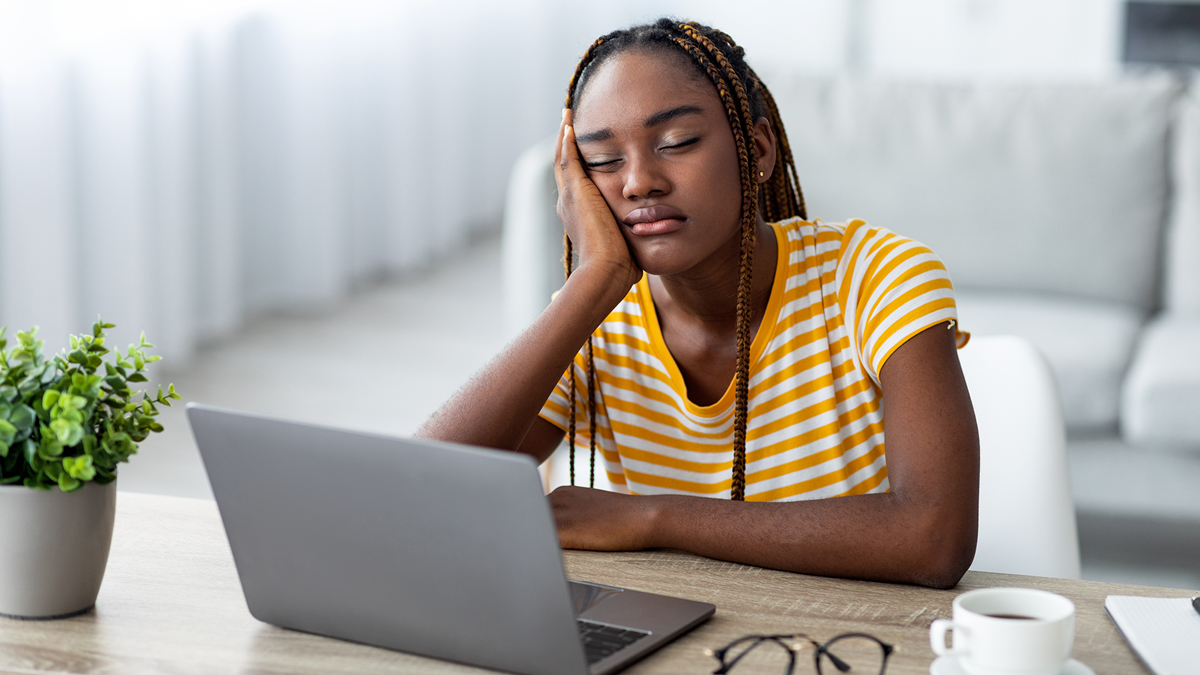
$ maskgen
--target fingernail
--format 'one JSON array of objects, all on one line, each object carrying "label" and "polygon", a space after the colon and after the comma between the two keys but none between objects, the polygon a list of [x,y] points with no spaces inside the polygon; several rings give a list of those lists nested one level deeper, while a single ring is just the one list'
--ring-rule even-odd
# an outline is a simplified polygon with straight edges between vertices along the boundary
[{"label": "fingernail", "polygon": [[564,107],[562,110],[562,120],[565,121],[568,109]]}]

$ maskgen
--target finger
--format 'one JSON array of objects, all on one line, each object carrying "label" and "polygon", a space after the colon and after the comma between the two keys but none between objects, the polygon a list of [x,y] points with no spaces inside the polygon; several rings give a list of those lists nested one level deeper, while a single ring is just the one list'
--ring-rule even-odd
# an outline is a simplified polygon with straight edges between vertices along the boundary
[{"label": "finger", "polygon": [[574,127],[569,124],[570,118],[568,114],[568,123],[565,127],[562,147],[563,157],[560,165],[562,169],[564,180],[569,183],[584,180],[589,180],[583,168],[575,138]]},{"label": "finger", "polygon": [[556,140],[555,155],[555,178],[560,194],[565,186],[561,164],[564,150],[564,144],[565,130],[567,126],[567,118],[570,111],[566,107],[562,111],[562,119]]}]

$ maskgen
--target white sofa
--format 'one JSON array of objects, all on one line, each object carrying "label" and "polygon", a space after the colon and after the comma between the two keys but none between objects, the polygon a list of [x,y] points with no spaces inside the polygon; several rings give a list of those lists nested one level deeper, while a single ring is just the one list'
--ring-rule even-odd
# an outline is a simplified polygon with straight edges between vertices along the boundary
[{"label": "white sofa", "polygon": [[[811,216],[834,222],[859,217],[929,244],[944,260],[956,287],[962,327],[976,334],[1016,334],[1030,339],[1047,357],[1056,376],[1072,445],[1089,483],[1076,489],[1104,494],[1124,485],[1117,474],[1144,467],[1148,493],[1131,499],[1156,505],[1153,476],[1165,461],[1200,480],[1200,102],[1178,79],[1150,73],[1097,84],[954,85],[819,78],[777,71],[763,75],[778,100]],[[513,169],[504,228],[507,315],[511,329],[527,324],[549,301],[549,293],[561,283],[561,226],[556,219],[551,144],[531,148]],[[1174,506],[1200,519],[1200,488],[1175,498]],[[1088,465],[1088,446],[1102,444],[1093,454],[1118,457],[1102,466]]]}]

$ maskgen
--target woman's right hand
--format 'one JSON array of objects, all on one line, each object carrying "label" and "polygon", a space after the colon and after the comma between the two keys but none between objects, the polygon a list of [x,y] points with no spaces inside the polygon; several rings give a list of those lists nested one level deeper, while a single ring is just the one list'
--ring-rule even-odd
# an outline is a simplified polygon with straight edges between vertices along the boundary
[{"label": "woman's right hand", "polygon": [[601,192],[586,174],[576,143],[571,109],[564,109],[556,149],[555,175],[558,191],[557,213],[579,257],[578,271],[594,268],[604,278],[609,279],[621,296],[641,278],[642,270],[632,257],[619,225]]}]

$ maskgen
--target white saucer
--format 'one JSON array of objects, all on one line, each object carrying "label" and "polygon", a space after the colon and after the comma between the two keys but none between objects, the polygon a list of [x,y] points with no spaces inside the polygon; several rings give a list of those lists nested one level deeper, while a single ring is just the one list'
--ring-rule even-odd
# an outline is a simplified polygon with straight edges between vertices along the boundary
[{"label": "white saucer", "polygon": [[[943,656],[938,658],[931,664],[930,671],[931,675],[967,675],[966,670],[962,668],[958,656]],[[1095,675],[1094,671],[1089,667],[1076,659],[1069,659],[1059,675]]]}]

